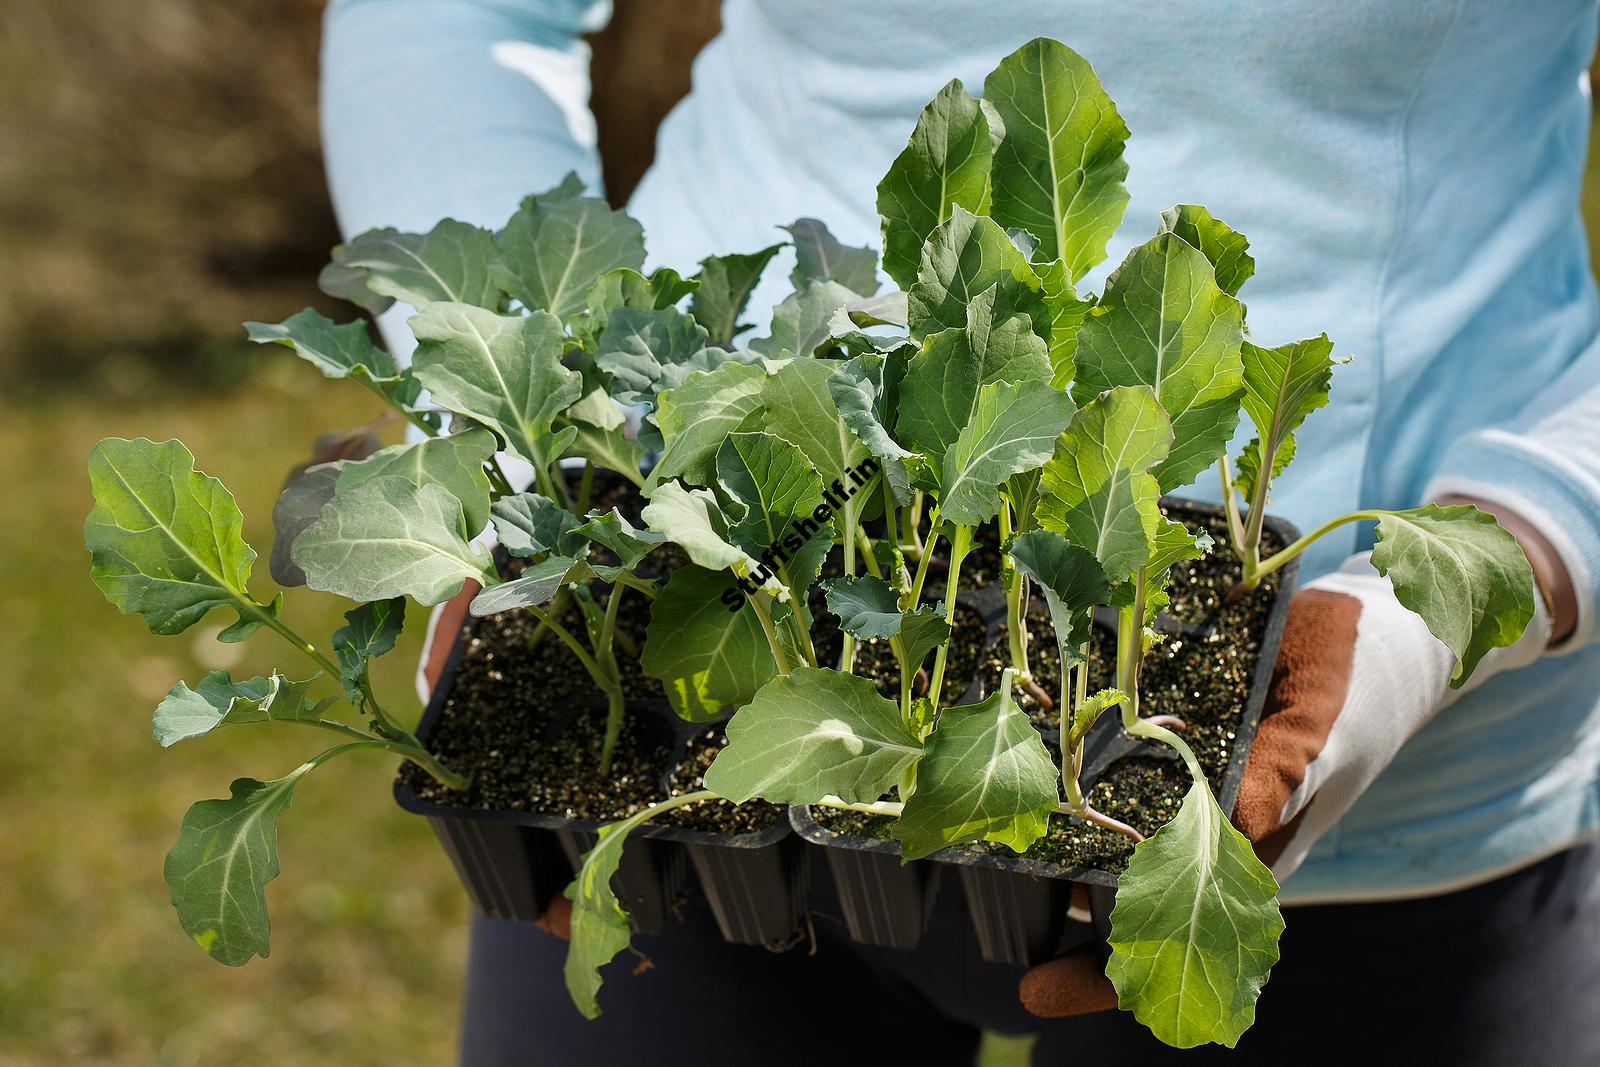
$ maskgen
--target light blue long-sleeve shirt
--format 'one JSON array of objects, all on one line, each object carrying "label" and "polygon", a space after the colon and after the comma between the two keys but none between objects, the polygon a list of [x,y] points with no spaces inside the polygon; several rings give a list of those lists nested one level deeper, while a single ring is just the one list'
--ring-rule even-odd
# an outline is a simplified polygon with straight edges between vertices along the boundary
[{"label": "light blue long-sleeve shirt", "polygon": [[[692,93],[661,126],[656,161],[629,205],[647,229],[651,261],[689,271],[706,254],[756,250],[782,237],[775,227],[806,215],[824,219],[844,241],[879,244],[874,186],[904,144],[921,106],[952,76],[980,93],[984,75],[1021,43],[1040,34],[1063,40],[1091,61],[1131,128],[1128,212],[1089,288],[1156,228],[1158,212],[1176,203],[1200,203],[1250,237],[1258,272],[1242,291],[1254,339],[1270,346],[1326,330],[1353,362],[1336,373],[1331,403],[1300,431],[1297,459],[1277,485],[1272,510],[1306,528],[1356,507],[1406,507],[1451,490],[1509,505],[1535,522],[1558,549],[1580,593],[1579,630],[1557,655],[1488,682],[1440,715],[1413,739],[1284,887],[1286,901],[1380,898],[1435,892],[1485,879],[1600,833],[1600,316],[1578,201],[1591,115],[1586,69],[1596,41],[1596,0],[1345,0],[1251,0],[979,4],[954,0],[728,0],[722,34],[694,61]],[[424,230],[444,215],[498,226],[520,201],[574,169],[594,188],[600,177],[587,101],[587,51],[577,35],[607,17],[605,5],[573,0],[332,0],[326,24],[323,106],[327,155],[337,212],[347,234],[382,224]],[[1308,578],[1370,544],[1370,531],[1348,526],[1323,539],[1304,560]],[[788,269],[772,266],[752,308],[782,299]],[[1208,478],[1191,495],[1216,498]]]}]

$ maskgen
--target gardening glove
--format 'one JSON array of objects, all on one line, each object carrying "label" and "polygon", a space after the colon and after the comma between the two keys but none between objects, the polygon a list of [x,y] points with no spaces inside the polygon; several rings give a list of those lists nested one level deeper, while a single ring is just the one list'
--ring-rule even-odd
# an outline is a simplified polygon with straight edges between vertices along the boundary
[{"label": "gardening glove", "polygon": [[[458,633],[467,616],[470,603],[479,590],[478,584],[468,579],[460,593],[434,608],[429,621],[417,675],[418,691],[425,704],[442,675]],[[562,940],[570,940],[571,902],[558,895],[548,906],[544,915],[535,921],[536,925]]]}]

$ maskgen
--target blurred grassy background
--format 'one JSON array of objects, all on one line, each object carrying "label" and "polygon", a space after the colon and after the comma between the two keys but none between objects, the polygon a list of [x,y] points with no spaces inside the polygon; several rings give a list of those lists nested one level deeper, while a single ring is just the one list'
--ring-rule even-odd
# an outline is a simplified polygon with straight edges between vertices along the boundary
[{"label": "blurred grassy background", "polygon": [[[238,730],[162,752],[149,738],[148,713],[171,683],[223,665],[248,674],[288,660],[267,634],[242,647],[216,643],[214,626],[163,640],[108,607],[89,581],[79,530],[90,503],[82,464],[90,443],[104,435],[179,437],[237,494],[259,551],[270,545],[270,509],[282,475],[322,428],[355,424],[374,414],[361,389],[328,382],[284,353],[244,344],[240,320],[281,318],[310,303],[347,318],[316,291],[312,280],[336,234],[323,188],[314,111],[318,0],[3,0],[0,16],[0,176],[0,385],[9,403],[0,431],[10,505],[0,528],[0,671],[14,709],[0,756],[0,1065],[236,1065],[451,1063],[468,906],[428,828],[390,803],[391,760],[363,754],[307,779],[282,827],[283,874],[269,889],[276,953],[238,970],[214,965],[181,935],[168,903],[160,863],[188,803],[225,794],[232,776],[277,777],[317,749],[316,739],[287,730]],[[717,0],[622,0],[612,25],[596,41],[595,104],[611,194],[622,198],[649,162],[655,122],[688,87],[688,60],[717,27]],[[403,645],[383,661],[378,685],[415,714],[410,677],[422,619],[413,616]],[[300,591],[285,608],[297,628],[323,637],[340,623],[338,604]],[[1600,170],[1592,161],[1583,203],[1588,218],[1600,218]]]}]

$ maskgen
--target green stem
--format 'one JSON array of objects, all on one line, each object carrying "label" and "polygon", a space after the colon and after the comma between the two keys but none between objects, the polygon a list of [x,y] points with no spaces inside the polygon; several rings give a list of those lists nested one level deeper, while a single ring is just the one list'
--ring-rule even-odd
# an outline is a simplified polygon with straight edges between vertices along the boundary
[{"label": "green stem", "polygon": [[892,547],[898,547],[899,543],[898,520],[898,512],[889,480],[886,473],[881,478],[886,536],[886,543]]},{"label": "green stem", "polygon": [[416,413],[403,406],[377,383],[363,375],[353,377],[361,384],[410,423],[429,437],[437,437],[439,432]]},{"label": "green stem", "polygon": [[1138,717],[1139,701],[1138,678],[1143,652],[1143,620],[1145,611],[1147,575],[1141,567],[1134,576],[1135,590],[1133,605],[1120,611],[1118,624],[1117,665],[1118,686],[1129,698],[1122,706],[1122,717],[1125,728]]},{"label": "green stem", "polygon": [[1086,821],[1129,837],[1137,843],[1144,841],[1145,837],[1140,831],[1128,824],[1100,812],[1081,800],[1077,805],[1069,803],[1058,806],[1058,812],[1078,817]]},{"label": "green stem", "polygon": [[1192,750],[1183,739],[1169,729],[1142,719],[1125,727],[1129,735],[1159,741],[1166,744],[1178,752],[1186,765],[1193,779],[1198,782],[1206,780],[1205,774]]},{"label": "green stem", "polygon": [[[972,527],[958,524],[953,528],[949,568],[944,600],[944,615],[947,626],[953,627],[953,618],[961,566],[974,538]],[[929,692],[933,707],[938,708],[942,695],[942,687],[950,643],[948,638],[937,650],[934,671]]]},{"label": "green stem", "polygon": [[769,599],[768,594],[759,591],[748,599],[756,614],[767,640],[779,674],[787,676],[790,672],[790,665],[779,640],[765,602]]},{"label": "green stem", "polygon": [[525,609],[541,622],[546,623],[550,631],[556,634],[569,648],[602,690],[606,690],[609,680],[586,648],[582,644],[567,628],[537,606],[529,605]]},{"label": "green stem", "polygon": [[891,801],[879,801],[868,803],[860,803],[846,802],[834,795],[826,795],[818,801],[818,805],[843,810],[868,814],[898,817],[903,814],[904,803]]},{"label": "green stem", "polygon": [[1221,484],[1221,498],[1223,502],[1230,538],[1235,555],[1244,564],[1246,557],[1246,533],[1238,508],[1237,494],[1234,489],[1229,457],[1225,454],[1219,458],[1218,467]]},{"label": "green stem", "polygon": [[911,605],[913,609],[920,604],[925,580],[938,538],[937,508],[933,515],[934,521],[927,544],[922,547],[912,588]]},{"label": "green stem", "polygon": [[581,515],[586,513],[589,507],[592,494],[595,466],[592,460],[586,459],[580,481],[577,504],[577,512]]},{"label": "green stem", "polygon": [[877,561],[871,540],[863,528],[857,524],[856,531],[856,539],[861,551],[861,559],[868,572],[875,577],[882,577],[882,571]]},{"label": "green stem", "polygon": [[618,610],[626,587],[619,585],[613,588],[608,599],[596,649],[604,666],[610,675],[615,686],[608,692],[608,713],[600,766],[602,776],[609,775],[614,753],[625,717],[625,701],[613,648]]},{"label": "green stem", "polygon": [[1390,513],[1380,510],[1363,510],[1350,513],[1328,521],[1274,554],[1254,568],[1253,573],[1246,572],[1244,585],[1252,589],[1259,581],[1277,570],[1296,557],[1320,537],[1341,526],[1354,522],[1379,520]]}]

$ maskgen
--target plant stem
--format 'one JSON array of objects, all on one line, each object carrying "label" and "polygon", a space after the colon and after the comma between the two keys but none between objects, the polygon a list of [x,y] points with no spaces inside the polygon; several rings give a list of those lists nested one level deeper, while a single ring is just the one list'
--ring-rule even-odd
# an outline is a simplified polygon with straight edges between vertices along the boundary
[{"label": "plant stem", "polygon": [[[971,546],[973,538],[973,527],[957,524],[953,530],[949,568],[944,599],[944,615],[947,626],[953,627],[953,617],[957,592],[959,587],[959,575],[962,563]],[[929,693],[933,706],[938,708],[942,695],[942,686],[951,638],[947,638],[937,649],[935,666]]]},{"label": "plant stem", "polygon": [[790,665],[779,640],[766,605],[770,595],[760,590],[748,600],[756,614],[767,640],[779,674],[787,676],[790,672]]},{"label": "plant stem", "polygon": [[914,610],[921,602],[921,598],[928,569],[938,540],[937,508],[933,514],[934,521],[927,544],[921,547],[918,565],[911,592],[911,606]]},{"label": "plant stem", "polygon": [[626,587],[617,584],[612,590],[608,599],[596,649],[601,662],[610,675],[613,685],[607,692],[608,702],[608,714],[600,762],[600,772],[603,777],[610,774],[614,753],[625,718],[625,698],[620,682],[619,672],[613,649],[618,609]]},{"label": "plant stem", "polygon": [[1218,465],[1221,483],[1221,497],[1224,507],[1230,538],[1235,555],[1243,565],[1246,558],[1246,540],[1245,529],[1239,513],[1237,497],[1234,488],[1229,458],[1225,454],[1219,458]]},{"label": "plant stem", "polygon": [[1075,807],[1069,804],[1062,804],[1057,809],[1059,813],[1075,816],[1089,822],[1132,838],[1136,843],[1144,841],[1146,836],[1130,825],[1098,811],[1085,802],[1081,806]]},{"label": "plant stem", "polygon": [[599,686],[604,690],[609,680],[591,654],[567,628],[537,606],[527,605],[525,609],[542,622],[565,643]]},{"label": "plant stem", "polygon": [[1122,716],[1125,727],[1137,718],[1139,704],[1138,679],[1143,653],[1143,620],[1145,611],[1147,574],[1142,567],[1135,574],[1135,594],[1133,604],[1119,614],[1117,651],[1118,663],[1118,686],[1129,699],[1122,706]]},{"label": "plant stem", "polygon": [[856,531],[856,538],[861,550],[861,559],[868,572],[875,577],[882,577],[882,571],[877,561],[870,537],[861,526],[857,524]]},{"label": "plant stem", "polygon": [[593,461],[586,459],[580,481],[577,504],[577,511],[580,515],[587,512],[591,499],[595,468]]},{"label": "plant stem", "polygon": [[899,548],[898,512],[890,483],[886,472],[881,478],[881,487],[883,495],[883,500],[886,540],[887,545],[895,548]]},{"label": "plant stem", "polygon": [[429,437],[438,437],[438,431],[424,420],[420,415],[406,408],[396,401],[394,397],[383,389],[381,385],[363,376],[352,376],[361,384],[410,423]]},{"label": "plant stem", "polygon": [[1247,573],[1243,584],[1248,588],[1254,588],[1260,580],[1273,573],[1301,553],[1317,539],[1336,528],[1353,522],[1378,520],[1390,513],[1382,510],[1362,510],[1346,514],[1325,523],[1274,554],[1254,568],[1253,573]]},{"label": "plant stem", "polygon": [[1183,739],[1169,729],[1146,720],[1140,719],[1125,728],[1129,735],[1159,741],[1166,744],[1176,750],[1185,763],[1193,779],[1198,782],[1206,780],[1205,774],[1192,750]]},{"label": "plant stem", "polygon": [[879,801],[868,803],[858,803],[846,802],[834,795],[826,795],[817,802],[819,806],[825,806],[837,809],[868,814],[898,817],[903,813],[904,803],[894,801]]}]

